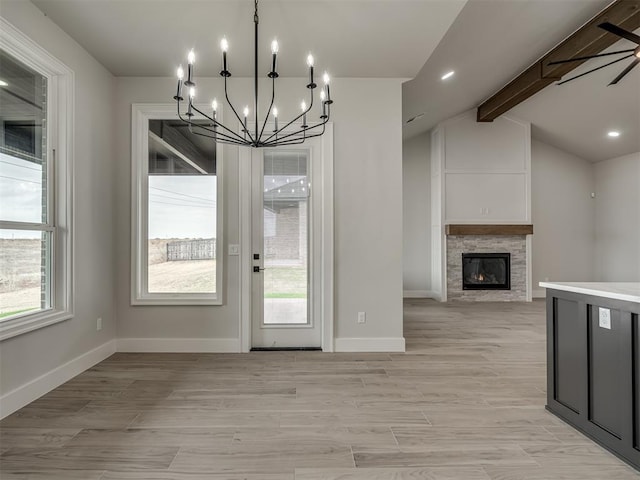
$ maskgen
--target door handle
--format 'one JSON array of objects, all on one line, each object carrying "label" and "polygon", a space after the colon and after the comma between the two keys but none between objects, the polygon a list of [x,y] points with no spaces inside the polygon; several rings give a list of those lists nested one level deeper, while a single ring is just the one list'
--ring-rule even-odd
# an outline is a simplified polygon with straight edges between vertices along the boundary
[{"label": "door handle", "polygon": [[253,271],[254,273],[258,273],[263,270],[265,270],[265,268],[261,268],[258,266],[253,266]]}]

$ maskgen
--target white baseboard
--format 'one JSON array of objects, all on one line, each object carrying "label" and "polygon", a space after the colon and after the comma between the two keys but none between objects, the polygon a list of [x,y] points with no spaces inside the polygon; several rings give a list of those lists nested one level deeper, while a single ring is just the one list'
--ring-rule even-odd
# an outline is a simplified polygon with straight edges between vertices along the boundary
[{"label": "white baseboard", "polygon": [[0,399],[0,419],[5,417],[25,406],[110,356],[116,352],[116,340],[111,340],[96,348],[79,356],[72,360],[50,371],[3,395]]},{"label": "white baseboard", "polygon": [[542,288],[534,288],[532,291],[532,297],[535,298],[546,298],[546,289]]},{"label": "white baseboard", "polygon": [[431,299],[435,298],[435,295],[433,291],[425,290],[404,290],[403,293],[403,298],[427,298]]},{"label": "white baseboard", "polygon": [[335,348],[334,352],[405,352],[405,339],[402,337],[394,337],[386,338],[336,338],[334,344]]},{"label": "white baseboard", "polygon": [[240,352],[240,342],[238,338],[209,338],[205,339],[201,338],[119,338],[117,341],[117,352],[140,353],[145,353],[149,352],[160,353],[236,353]]}]

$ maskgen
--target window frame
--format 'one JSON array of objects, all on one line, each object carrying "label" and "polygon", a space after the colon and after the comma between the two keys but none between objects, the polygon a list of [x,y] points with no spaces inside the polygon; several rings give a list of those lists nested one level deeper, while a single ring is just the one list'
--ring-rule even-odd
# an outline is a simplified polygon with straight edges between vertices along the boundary
[{"label": "window frame", "polygon": [[[224,214],[223,147],[219,142],[216,148],[216,293],[185,293],[171,292],[149,293],[148,288],[148,138],[150,120],[177,120],[178,116],[175,104],[147,104],[133,103],[132,108],[132,127],[131,166],[132,170],[131,233],[131,305],[223,305],[224,277]],[[196,105],[200,110],[204,111],[211,106]],[[222,122],[222,113],[219,108],[217,115]]]},{"label": "window frame", "polygon": [[50,307],[33,313],[26,313],[0,320],[0,341],[73,318],[74,314],[73,249],[73,182],[74,72],[68,67],[0,16],[0,48],[20,62],[47,78],[47,174],[47,191],[48,217],[46,222],[39,223],[0,221],[0,228],[5,229],[46,231],[50,233],[51,248],[49,261],[50,269],[48,291]]}]

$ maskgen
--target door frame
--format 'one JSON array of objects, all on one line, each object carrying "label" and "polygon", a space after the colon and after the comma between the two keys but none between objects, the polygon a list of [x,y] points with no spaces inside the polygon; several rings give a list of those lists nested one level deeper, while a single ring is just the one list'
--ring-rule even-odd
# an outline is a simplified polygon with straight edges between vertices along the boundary
[{"label": "door frame", "polygon": [[[321,229],[321,243],[315,247],[321,249],[321,281],[313,295],[314,301],[320,302],[321,319],[317,319],[321,328],[321,347],[324,352],[334,352],[334,165],[333,142],[333,124],[330,122],[325,125],[325,134],[317,138],[320,143],[320,160],[319,176],[313,179],[313,195],[320,195],[321,211],[320,219],[315,217],[316,227]],[[251,148],[239,148],[239,181],[238,185],[240,228],[240,321],[239,327],[240,351],[245,353],[251,350],[252,309],[252,215]]]}]

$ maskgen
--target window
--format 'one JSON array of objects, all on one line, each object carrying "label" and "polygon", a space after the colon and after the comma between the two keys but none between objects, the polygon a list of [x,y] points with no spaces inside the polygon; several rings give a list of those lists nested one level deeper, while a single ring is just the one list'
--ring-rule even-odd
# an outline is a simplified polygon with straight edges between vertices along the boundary
[{"label": "window", "polygon": [[155,304],[184,305],[200,304],[221,305],[222,251],[222,189],[219,180],[221,172],[221,149],[212,139],[192,134],[187,126],[176,117],[175,106],[133,105],[133,143],[132,148],[134,213],[133,217],[134,257],[132,272],[132,305]]},{"label": "window", "polygon": [[73,96],[73,73],[5,21],[0,19],[0,171],[0,340],[7,338],[67,319],[72,317],[71,182],[71,100]]}]

